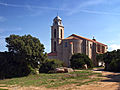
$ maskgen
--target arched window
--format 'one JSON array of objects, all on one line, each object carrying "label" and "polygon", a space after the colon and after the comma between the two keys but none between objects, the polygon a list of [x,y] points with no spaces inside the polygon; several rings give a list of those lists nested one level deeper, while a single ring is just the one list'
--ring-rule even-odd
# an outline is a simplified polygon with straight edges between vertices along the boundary
[{"label": "arched window", "polygon": [[61,20],[60,23],[61,25]]},{"label": "arched window", "polygon": [[61,40],[62,38],[62,28],[61,30]]},{"label": "arched window", "polygon": [[55,24],[57,24],[57,21],[55,21]]},{"label": "arched window", "polygon": [[56,41],[54,41],[54,51],[56,51]]},{"label": "arched window", "polygon": [[56,29],[54,29],[54,38],[56,38]]}]

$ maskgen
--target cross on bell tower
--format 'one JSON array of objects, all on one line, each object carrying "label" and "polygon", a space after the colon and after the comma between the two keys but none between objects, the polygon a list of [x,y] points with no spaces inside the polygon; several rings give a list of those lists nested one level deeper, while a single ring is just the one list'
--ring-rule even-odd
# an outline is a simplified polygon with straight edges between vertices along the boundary
[{"label": "cross on bell tower", "polygon": [[62,19],[58,16],[56,16],[53,20],[53,25],[51,27],[51,52],[57,52],[57,47],[61,42],[63,38],[64,40],[64,27],[62,23]]}]

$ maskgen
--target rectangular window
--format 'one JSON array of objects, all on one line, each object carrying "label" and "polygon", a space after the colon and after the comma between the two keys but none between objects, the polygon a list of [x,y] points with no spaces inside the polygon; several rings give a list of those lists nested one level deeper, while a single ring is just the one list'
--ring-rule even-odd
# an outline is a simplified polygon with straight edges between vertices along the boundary
[{"label": "rectangular window", "polygon": [[67,42],[65,42],[65,47],[67,47]]},{"label": "rectangular window", "polygon": [[98,43],[97,47],[97,51],[100,52],[100,45]]},{"label": "rectangular window", "polygon": [[102,46],[102,53],[105,53],[105,48],[106,47]]},{"label": "rectangular window", "polygon": [[90,48],[92,48],[92,44],[90,44]]}]

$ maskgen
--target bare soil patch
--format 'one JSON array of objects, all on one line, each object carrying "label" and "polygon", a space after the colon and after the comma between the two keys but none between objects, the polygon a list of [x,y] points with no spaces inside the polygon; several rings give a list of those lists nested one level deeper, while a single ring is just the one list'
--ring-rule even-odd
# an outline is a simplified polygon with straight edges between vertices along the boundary
[{"label": "bare soil patch", "polygon": [[[85,84],[85,85],[78,86],[75,84],[64,85],[60,87],[54,88],[46,88],[41,86],[39,87],[29,86],[31,87],[24,87],[14,86],[6,87],[2,87],[2,85],[0,85],[0,88],[4,89],[13,90],[120,90],[120,73],[109,72],[105,71],[96,70],[93,72],[102,73],[103,77],[100,77],[103,79],[101,81],[97,82],[96,81],[91,83],[88,83],[88,85]],[[94,78],[97,77],[93,75],[92,77]]]}]

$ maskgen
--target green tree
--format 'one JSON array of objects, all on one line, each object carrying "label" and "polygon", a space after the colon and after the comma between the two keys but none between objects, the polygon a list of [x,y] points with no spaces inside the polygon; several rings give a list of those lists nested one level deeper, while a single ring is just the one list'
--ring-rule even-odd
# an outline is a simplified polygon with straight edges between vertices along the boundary
[{"label": "green tree", "polygon": [[96,57],[97,62],[102,61],[103,61],[103,54],[97,54]]},{"label": "green tree", "polygon": [[120,68],[119,70],[120,66],[120,49],[116,50],[114,50],[110,52],[108,52],[102,55],[99,55],[99,58],[103,61],[105,62],[105,70],[117,72],[120,72]]},{"label": "green tree", "polygon": [[42,64],[39,70],[41,73],[48,73],[53,71],[54,69],[55,71],[55,68],[63,66],[63,62],[59,60],[55,59],[48,59],[43,63]]},{"label": "green tree", "polygon": [[26,60],[22,60],[22,59],[19,55],[9,52],[1,52],[0,55],[0,79],[8,78],[15,77],[25,76],[29,74],[30,73],[30,69],[28,67],[26,62],[24,61]]},{"label": "green tree", "polygon": [[44,61],[47,57],[47,55],[44,51],[44,45],[40,43],[39,39],[35,37],[33,37],[30,35],[18,36],[20,35],[10,35],[10,36],[6,38],[7,45],[5,46],[8,47],[8,51],[15,54],[17,56],[19,56],[19,60],[17,57],[16,59],[26,63],[28,67],[29,67],[31,71],[35,72],[35,70],[36,70],[40,67],[40,63],[44,62]]},{"label": "green tree", "polygon": [[71,63],[71,67],[77,69],[81,69],[86,63],[88,67],[88,68],[92,68],[93,66],[92,60],[87,56],[87,55],[78,53],[73,55],[72,56],[70,60]]}]

